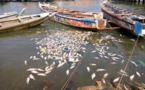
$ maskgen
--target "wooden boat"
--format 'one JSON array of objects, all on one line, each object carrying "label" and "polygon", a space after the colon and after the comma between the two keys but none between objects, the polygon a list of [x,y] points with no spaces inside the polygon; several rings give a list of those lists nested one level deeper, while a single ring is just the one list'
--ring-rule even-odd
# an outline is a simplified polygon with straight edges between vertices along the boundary
[{"label": "wooden boat", "polygon": [[109,20],[113,23],[123,28],[128,31],[129,31],[133,34],[135,35],[144,37],[145,35],[145,21],[144,23],[145,19],[145,16],[144,16],[137,14],[131,12],[124,9],[118,7],[112,4],[107,0],[106,0],[101,4],[101,8],[104,14],[104,17]]},{"label": "wooden boat", "polygon": [[23,8],[19,13],[16,11],[4,13],[3,15],[0,15],[0,21],[7,20],[14,18],[16,18],[21,15],[22,15],[22,14],[25,10],[27,8]]},{"label": "wooden boat", "polygon": [[[51,8],[49,7],[54,7],[49,5],[50,4],[39,3],[39,6],[42,11],[49,12],[49,13],[52,12],[56,12],[58,13],[53,16],[54,17],[49,18],[52,20],[60,23],[63,24],[70,26],[81,28],[83,28],[95,31],[100,30],[107,30],[118,29],[118,27],[112,28],[108,28],[106,27],[107,23],[107,20],[105,19],[103,19],[103,13],[100,12],[96,13],[80,11],[75,11],[71,12],[70,10],[58,9]],[[57,8],[56,6],[55,8]]]},{"label": "wooden boat", "polygon": [[54,12],[53,14],[47,13],[44,13],[40,14],[28,15],[22,16],[18,16],[18,17],[13,19],[5,20],[0,21],[0,32],[8,30],[18,30],[34,26],[38,25],[44,22],[50,18],[50,17],[54,15]]}]

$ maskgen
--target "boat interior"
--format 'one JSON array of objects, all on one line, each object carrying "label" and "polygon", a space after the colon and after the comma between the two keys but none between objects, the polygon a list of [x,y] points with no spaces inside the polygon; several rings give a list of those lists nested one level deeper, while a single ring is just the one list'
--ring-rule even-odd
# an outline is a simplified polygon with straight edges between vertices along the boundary
[{"label": "boat interior", "polygon": [[60,8],[59,7],[52,5],[43,3],[45,4],[40,6],[45,10],[52,12],[60,12],[56,14],[58,14],[69,17],[73,18],[77,18],[88,19],[93,19],[91,20],[95,19],[93,20],[97,19],[93,16],[96,14],[97,15],[100,13],[96,12],[97,13],[92,12],[80,11],[82,12],[75,10],[66,9]]},{"label": "boat interior", "polygon": [[7,20],[4,20],[0,21],[0,27],[10,26],[19,24],[23,22],[28,21],[32,19],[40,18],[42,16],[38,15],[35,15],[31,16],[33,15],[30,15],[26,16],[22,16],[15,18]]},{"label": "boat interior", "polygon": [[108,12],[109,10],[109,12],[118,16],[130,18],[131,20],[136,21],[143,23],[145,23],[145,16],[144,16],[137,14],[131,12],[116,6],[108,2],[109,3],[104,3],[104,8],[105,6]]}]

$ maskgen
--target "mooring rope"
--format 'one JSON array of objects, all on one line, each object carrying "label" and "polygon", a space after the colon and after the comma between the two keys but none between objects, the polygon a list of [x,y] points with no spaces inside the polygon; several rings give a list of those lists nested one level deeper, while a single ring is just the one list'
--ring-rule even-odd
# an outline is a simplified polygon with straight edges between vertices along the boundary
[{"label": "mooring rope", "polygon": [[61,89],[61,90],[65,90],[68,85],[70,81],[73,77],[74,73],[78,70],[78,68],[80,65],[83,58],[86,54],[84,54],[84,55],[80,61],[77,65],[75,69],[73,71],[70,76],[65,83]]},{"label": "mooring rope", "polygon": [[[139,38],[139,35],[136,40],[133,48],[127,62],[125,67],[124,70],[125,72],[127,68],[131,58],[134,51]],[[118,90],[120,84],[122,80],[124,75],[122,73],[122,75],[117,86],[116,90]]]}]

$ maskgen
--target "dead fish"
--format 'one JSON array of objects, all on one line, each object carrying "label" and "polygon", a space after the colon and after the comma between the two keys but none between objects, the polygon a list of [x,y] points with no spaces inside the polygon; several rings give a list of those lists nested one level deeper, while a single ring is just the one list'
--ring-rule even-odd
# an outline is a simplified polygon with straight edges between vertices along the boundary
[{"label": "dead fish", "polygon": [[26,82],[28,85],[30,81],[30,77],[27,77]]},{"label": "dead fish", "polygon": [[26,61],[25,59],[24,64],[27,65],[27,60]]},{"label": "dead fish", "polygon": [[45,70],[39,68],[36,70],[40,71],[44,71]]},{"label": "dead fish", "polygon": [[39,60],[41,58],[33,58],[33,60]]},{"label": "dead fish", "polygon": [[129,61],[137,67],[138,65],[133,61]]},{"label": "dead fish", "polygon": [[136,76],[141,77],[140,73],[138,72],[135,73],[138,75]]},{"label": "dead fish", "polygon": [[34,56],[30,56],[30,59],[34,58],[32,57]]},{"label": "dead fish", "polygon": [[123,64],[124,63],[124,59],[120,62]]},{"label": "dead fish", "polygon": [[96,75],[94,72],[91,76],[92,81],[95,77]]},{"label": "dead fish", "polygon": [[58,68],[63,66],[66,62],[61,62],[63,63],[58,63],[60,64],[56,67]]},{"label": "dead fish", "polygon": [[95,50],[90,53],[95,53],[97,51]]},{"label": "dead fish", "polygon": [[102,78],[101,80],[105,85],[106,82],[104,78]]},{"label": "dead fish", "polygon": [[73,69],[75,67],[75,63],[71,65],[70,69]]},{"label": "dead fish", "polygon": [[45,74],[48,74],[52,71],[46,71]]},{"label": "dead fish", "polygon": [[34,76],[31,74],[29,76],[31,79],[35,80]]},{"label": "dead fish", "polygon": [[103,78],[106,78],[109,74],[110,73],[105,73],[103,76]]},{"label": "dead fish", "polygon": [[113,80],[114,83],[119,81],[120,77],[118,77]]},{"label": "dead fish", "polygon": [[46,76],[46,74],[44,73],[39,73],[36,75],[41,76]]},{"label": "dead fish", "polygon": [[48,63],[49,62],[45,61],[45,64],[48,65]]},{"label": "dead fish", "polygon": [[36,68],[31,68],[27,69],[27,71],[33,71],[38,69]]},{"label": "dead fish", "polygon": [[117,57],[112,57],[112,60],[117,61],[117,59],[121,59]]},{"label": "dead fish", "polygon": [[107,49],[109,49],[108,45],[106,48]]},{"label": "dead fish", "polygon": [[98,57],[94,57],[96,59],[100,59]]},{"label": "dead fish", "polygon": [[30,72],[36,74],[39,72],[34,70],[32,71]]},{"label": "dead fish", "polygon": [[70,69],[66,70],[66,75],[69,75],[69,70]]},{"label": "dead fish", "polygon": [[109,64],[118,64],[116,62],[112,62]]},{"label": "dead fish", "polygon": [[98,55],[102,58],[103,58],[103,55]]},{"label": "dead fish", "polygon": [[134,74],[129,77],[131,81],[134,79],[135,75]]},{"label": "dead fish", "polygon": [[123,58],[123,56],[122,55],[118,55],[118,56]]},{"label": "dead fish", "polygon": [[47,57],[44,57],[44,60],[47,60]]},{"label": "dead fish", "polygon": [[45,66],[45,71],[47,71],[50,67],[51,66],[47,66],[46,68]]},{"label": "dead fish", "polygon": [[90,64],[90,66],[96,66],[96,64],[92,64],[94,63]]},{"label": "dead fish", "polygon": [[97,72],[102,71],[106,71],[106,69],[98,69],[96,70]]},{"label": "dead fish", "polygon": [[126,71],[125,73],[125,71],[121,69],[119,73],[118,71],[118,74],[128,77],[130,75],[128,75]]},{"label": "dead fish", "polygon": [[88,72],[90,72],[90,67],[86,67]]},{"label": "dead fish", "polygon": [[104,56],[104,58],[109,59],[109,57],[108,56]]}]

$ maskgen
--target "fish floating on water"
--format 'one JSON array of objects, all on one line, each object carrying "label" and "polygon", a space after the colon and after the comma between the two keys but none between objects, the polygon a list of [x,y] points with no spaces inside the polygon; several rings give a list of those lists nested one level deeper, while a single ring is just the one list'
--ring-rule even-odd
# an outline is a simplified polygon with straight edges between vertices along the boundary
[{"label": "fish floating on water", "polygon": [[90,67],[86,67],[88,72],[90,72]]},{"label": "fish floating on water", "polygon": [[133,61],[129,61],[137,67],[139,66]]},{"label": "fish floating on water", "polygon": [[31,74],[29,75],[30,79],[31,79],[35,80],[34,76]]},{"label": "fish floating on water", "polygon": [[96,76],[96,74],[94,72],[91,76],[92,81]]},{"label": "fish floating on water", "polygon": [[120,77],[118,77],[113,80],[114,83],[119,81]]},{"label": "fish floating on water", "polygon": [[134,79],[135,75],[134,74],[129,77],[131,81]]},{"label": "fish floating on water", "polygon": [[90,66],[96,66],[98,64],[92,64],[94,63],[90,64]]},{"label": "fish floating on water", "polygon": [[66,75],[69,75],[69,70],[70,69],[66,70]]},{"label": "fish floating on water", "polygon": [[109,74],[110,73],[105,73],[103,77],[104,78],[106,78]]},{"label": "fish floating on water", "polygon": [[96,72],[105,71],[107,70],[105,69],[97,69]]},{"label": "fish floating on water", "polygon": [[141,74],[140,73],[136,71],[137,76],[140,77],[141,77]]},{"label": "fish floating on water", "polygon": [[30,77],[27,77],[26,82],[28,85],[30,81]]},{"label": "fish floating on water", "polygon": [[24,64],[27,65],[27,60],[26,61],[25,59]]},{"label": "fish floating on water", "polygon": [[[52,34],[46,36],[46,37],[39,39],[36,40],[36,55],[34,55],[30,56],[30,60],[32,60],[34,65],[36,63],[37,68],[30,68],[26,70],[31,73],[29,77],[27,77],[26,83],[29,84],[31,79],[34,80],[38,79],[37,78],[33,76],[46,76],[53,72],[53,70],[61,68],[64,66],[67,67],[66,71],[63,71],[67,74],[65,75],[69,75],[71,70],[73,70],[77,65],[77,63],[81,61],[82,57],[89,51],[89,52],[89,54],[97,55],[93,57],[93,60],[95,61],[90,62],[88,65],[84,66],[87,73],[88,72],[92,72],[91,77],[92,81],[96,76],[96,72],[99,74],[105,73],[101,79],[104,84],[105,84],[107,80],[106,80],[109,75],[110,77],[110,73],[105,72],[105,70],[106,72],[108,68],[104,69],[104,67],[99,67],[98,69],[99,64],[97,61],[99,60],[105,62],[110,60],[109,65],[112,64],[117,64],[111,66],[115,66],[121,63],[122,64],[124,63],[124,59],[123,54],[119,54],[111,52],[109,52],[109,42],[111,41],[106,39],[112,39],[112,41],[116,41],[118,40],[114,37],[110,35],[109,36],[101,37],[101,39],[96,39],[96,43],[95,43],[92,45],[96,48],[91,49],[94,51],[92,51],[87,50],[89,49],[85,46],[90,43],[86,40],[90,39],[89,36],[93,33],[87,32],[81,32],[77,31],[72,33],[72,31],[67,31],[63,32],[59,31],[57,32],[53,31]],[[118,82],[120,78],[120,77],[113,79],[113,82]],[[128,74],[122,71],[120,71],[122,75],[128,75]],[[139,77],[141,77],[140,73],[136,71],[136,75]],[[95,73],[94,71],[93,73],[91,69],[94,69],[94,67],[96,71]],[[137,64],[131,61],[131,63],[137,66]],[[41,61],[43,65],[40,64],[40,67],[38,63],[41,63]],[[32,63],[27,62],[28,64],[28,65]],[[132,75],[132,81],[134,77]],[[25,61],[24,64],[26,65]]]}]

